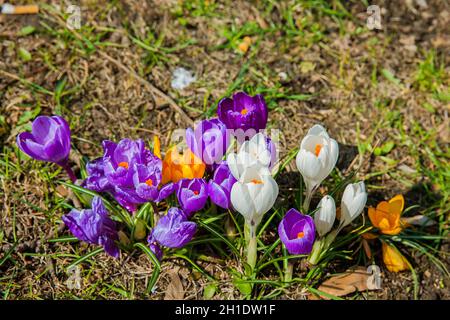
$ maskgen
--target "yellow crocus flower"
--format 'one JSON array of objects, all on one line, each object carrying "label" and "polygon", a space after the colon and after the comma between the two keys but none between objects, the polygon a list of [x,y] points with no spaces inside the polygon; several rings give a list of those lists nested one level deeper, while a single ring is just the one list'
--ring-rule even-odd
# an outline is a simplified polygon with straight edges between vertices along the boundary
[{"label": "yellow crocus flower", "polygon": [[391,235],[396,235],[401,232],[402,228],[400,217],[403,211],[404,205],[404,199],[402,195],[397,195],[388,201],[383,201],[378,204],[376,208],[369,207],[368,211],[368,215],[370,219],[373,226],[379,229],[381,233]]},{"label": "yellow crocus flower", "polygon": [[399,272],[405,270],[409,268],[409,264],[405,257],[394,247],[389,245],[384,242],[382,242],[382,254],[384,262],[388,270],[392,272]]}]

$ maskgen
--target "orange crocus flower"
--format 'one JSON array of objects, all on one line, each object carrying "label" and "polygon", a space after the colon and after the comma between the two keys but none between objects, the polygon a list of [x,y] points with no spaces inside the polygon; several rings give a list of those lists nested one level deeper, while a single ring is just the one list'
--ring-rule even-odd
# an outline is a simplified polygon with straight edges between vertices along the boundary
[{"label": "orange crocus flower", "polygon": [[404,205],[404,199],[402,195],[397,195],[388,201],[383,201],[378,204],[376,208],[369,207],[368,211],[368,215],[371,221],[372,225],[379,229],[381,233],[391,235],[396,235],[401,232],[402,228],[400,217],[403,211]]},{"label": "orange crocus flower", "polygon": [[388,270],[392,272],[399,272],[405,270],[409,268],[409,264],[405,257],[394,247],[389,245],[384,242],[382,242],[382,254],[384,262]]}]

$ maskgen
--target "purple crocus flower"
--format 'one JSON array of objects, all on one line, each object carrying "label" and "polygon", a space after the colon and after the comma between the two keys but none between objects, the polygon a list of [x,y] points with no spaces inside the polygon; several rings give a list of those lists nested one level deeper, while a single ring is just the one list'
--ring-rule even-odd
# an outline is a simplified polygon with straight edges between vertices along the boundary
[{"label": "purple crocus flower", "polygon": [[304,215],[295,209],[290,209],[280,223],[278,227],[278,233],[281,240],[290,254],[294,255],[301,254],[310,254],[315,238],[315,227],[313,219],[309,215]]},{"label": "purple crocus flower", "polygon": [[232,187],[237,180],[231,173],[226,161],[222,161],[215,170],[213,177],[208,184],[208,194],[212,202],[217,205],[225,209],[229,209],[231,204],[230,199],[230,195]]},{"label": "purple crocus flower", "polygon": [[108,212],[105,207],[100,197],[94,197],[92,201],[92,208],[90,209],[78,210],[74,209],[68,214],[63,216],[62,219],[74,236],[81,240],[89,243],[103,246],[106,252],[117,259],[119,256],[119,249],[114,241],[119,241],[115,222],[108,216]]},{"label": "purple crocus flower", "polygon": [[187,217],[190,217],[193,213],[202,209],[205,205],[208,198],[208,193],[206,181],[203,179],[195,178],[197,179],[183,179],[178,182],[177,193],[178,202],[185,213]]},{"label": "purple crocus flower", "polygon": [[69,175],[73,182],[76,178],[69,166],[68,161],[71,145],[71,136],[69,126],[65,119],[59,116],[38,116],[32,123],[32,132],[23,132],[18,135],[16,141],[17,144],[20,149],[29,156],[36,160],[56,163],[65,169]]},{"label": "purple crocus flower", "polygon": [[160,246],[163,246],[171,248],[180,248],[187,244],[193,237],[197,229],[196,223],[188,221],[184,212],[178,208],[173,207],[169,209],[167,214],[160,219],[155,227],[151,231],[148,238],[148,242],[151,249],[160,260],[162,257],[162,252]]},{"label": "purple crocus flower", "polygon": [[205,205],[208,198],[208,190],[206,180],[199,178],[193,179],[183,179],[176,183],[171,183],[167,184],[161,188],[159,196],[157,202],[161,201],[169,196],[176,191],[177,198],[179,203],[185,214],[187,218],[191,217],[193,213],[202,209]]},{"label": "purple crocus flower", "polygon": [[224,123],[228,129],[241,129],[245,131],[252,129],[258,131],[266,128],[268,116],[268,110],[263,96],[259,94],[252,97],[243,92],[238,92],[233,95],[233,98],[223,98],[218,105],[218,118]]},{"label": "purple crocus flower", "polygon": [[135,141],[127,139],[123,139],[117,144],[110,141],[103,141],[104,154],[103,158],[95,160],[87,166],[89,177],[85,180],[84,185],[89,189],[101,192],[103,191],[110,192],[121,205],[131,212],[135,211],[138,204],[157,200],[159,194],[158,187],[161,181],[162,175],[162,161],[145,148],[145,143],[140,139]]},{"label": "purple crocus flower", "polygon": [[203,120],[195,125],[194,129],[190,128],[186,129],[186,141],[188,146],[195,155],[202,160],[205,164],[210,166],[220,161],[227,150],[229,143],[229,136],[227,132],[227,127],[219,119],[215,118],[213,119]]}]

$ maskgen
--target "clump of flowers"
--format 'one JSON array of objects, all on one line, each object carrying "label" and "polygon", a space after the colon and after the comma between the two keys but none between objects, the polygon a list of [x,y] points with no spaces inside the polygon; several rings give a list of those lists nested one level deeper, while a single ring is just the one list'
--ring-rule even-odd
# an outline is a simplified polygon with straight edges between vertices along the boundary
[{"label": "clump of flowers", "polygon": [[[312,126],[301,141],[295,162],[305,186],[303,205],[287,210],[276,204],[280,189],[276,181],[278,153],[275,142],[264,133],[268,120],[268,111],[263,95],[252,96],[239,91],[230,98],[223,98],[218,105],[217,117],[200,121],[184,132],[185,144],[171,145],[162,153],[159,137],[154,136],[152,151],[142,139],[123,139],[117,142],[103,140],[103,155],[87,163],[84,175],[78,180],[69,163],[71,137],[68,123],[60,116],[38,116],[32,124],[32,132],[19,133],[16,144],[25,153],[37,160],[55,163],[66,170],[72,183],[65,183],[90,209],[75,208],[61,218],[75,237],[82,241],[103,247],[104,251],[112,257],[119,258],[121,250],[128,251],[138,246],[156,262],[163,260],[166,253],[188,245],[203,225],[223,218],[233,220],[237,229],[241,229],[237,218],[243,222],[242,248],[245,253],[245,278],[253,278],[258,271],[258,234],[263,232],[261,223],[268,212],[274,212],[263,228],[271,226],[270,221],[277,214],[283,215],[277,229],[286,259],[285,281],[292,281],[294,258],[306,258],[310,269],[320,265],[335,248],[335,241],[344,229],[350,231],[338,238],[344,239],[361,228],[354,227],[355,221],[363,212],[368,197],[364,182],[347,183],[346,187],[324,195],[314,210],[309,209],[318,188],[334,169],[339,155],[338,143],[330,137],[325,128],[318,124]],[[361,232],[366,239],[380,237],[382,241],[382,256],[388,269],[396,272],[406,269],[410,263],[385,237],[398,235],[413,221],[401,218],[405,200],[399,195],[390,200],[381,202],[375,208],[369,207],[368,215],[373,227],[379,234]],[[341,202],[336,202],[334,198],[342,193]],[[222,239],[219,231],[213,233]],[[240,259],[239,250],[233,250]],[[203,220],[207,212],[210,218]]]}]

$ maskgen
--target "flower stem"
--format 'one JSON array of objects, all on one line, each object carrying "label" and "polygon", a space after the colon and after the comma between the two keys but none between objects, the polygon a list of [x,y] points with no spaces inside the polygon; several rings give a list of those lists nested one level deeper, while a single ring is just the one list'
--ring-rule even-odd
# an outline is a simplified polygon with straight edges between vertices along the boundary
[{"label": "flower stem", "polygon": [[250,237],[247,249],[247,262],[250,266],[252,270],[254,270],[256,265],[257,251],[257,240],[255,235],[251,236]]},{"label": "flower stem", "polygon": [[286,265],[285,268],[285,274],[284,281],[287,283],[291,281],[292,280],[293,272],[294,263],[292,261],[288,260]]},{"label": "flower stem", "polygon": [[306,193],[305,199],[303,205],[303,209],[305,213],[308,211],[310,204],[312,196],[312,190],[308,189],[307,188]]},{"label": "flower stem", "polygon": [[249,266],[250,266],[252,271],[255,269],[257,256],[257,241],[256,236],[255,227],[250,225],[251,224],[246,223],[245,226],[245,233],[247,249],[247,262]]},{"label": "flower stem", "polygon": [[61,167],[65,170],[72,182],[74,184],[77,179],[77,178],[75,174],[69,164],[67,162],[64,164],[60,164]]}]

